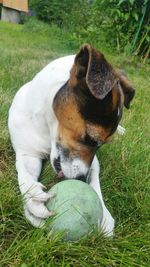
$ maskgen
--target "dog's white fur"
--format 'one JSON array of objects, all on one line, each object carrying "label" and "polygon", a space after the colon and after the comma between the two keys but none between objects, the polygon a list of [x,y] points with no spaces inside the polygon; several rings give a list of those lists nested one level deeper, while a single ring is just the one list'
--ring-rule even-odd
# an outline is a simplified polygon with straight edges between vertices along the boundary
[{"label": "dog's white fur", "polygon": [[[21,192],[24,197],[24,204],[25,214],[27,218],[34,226],[39,227],[43,225],[44,219],[52,215],[54,213],[48,211],[44,204],[49,198],[54,197],[50,194],[43,191],[44,187],[38,180],[41,171],[42,163],[42,159],[43,159],[50,155],[51,163],[53,163],[53,159],[57,157],[56,143],[58,127],[58,122],[53,110],[53,100],[57,92],[65,83],[69,78],[69,74],[74,60],[74,56],[66,56],[52,62],[36,75],[34,79],[23,86],[16,94],[9,112],[9,129],[13,146],[16,153],[16,165],[18,176],[19,187]],[[99,181],[99,165],[96,155],[90,169],[90,184],[98,194],[102,204],[103,210],[103,218],[101,227],[107,236],[111,236],[113,234],[114,224],[114,220],[104,204]],[[81,164],[80,168],[85,168],[84,172],[87,172],[86,167],[83,162],[78,162],[79,166]],[[119,131],[124,134],[124,129],[119,127]]]}]

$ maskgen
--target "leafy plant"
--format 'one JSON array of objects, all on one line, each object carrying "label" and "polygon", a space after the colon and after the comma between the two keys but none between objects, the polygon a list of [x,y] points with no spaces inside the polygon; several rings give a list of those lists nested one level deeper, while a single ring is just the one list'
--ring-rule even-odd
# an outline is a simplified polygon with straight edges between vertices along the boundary
[{"label": "leafy plant", "polygon": [[64,1],[55,0],[44,0],[46,1],[38,0],[30,0],[29,3],[30,8],[34,9],[38,18],[48,23],[55,23],[59,26],[61,26],[63,19],[64,14],[68,12],[69,13],[71,8],[72,8],[73,3],[78,2],[80,1],[76,0],[72,1],[68,0],[62,0]]},{"label": "leafy plant", "polygon": [[149,16],[150,10],[150,0],[107,0],[109,1],[101,0],[95,0],[91,1],[85,0],[73,0],[75,1],[65,0],[61,1],[57,0],[30,0],[30,7],[35,10],[37,17],[38,18],[50,24],[55,24],[60,27],[65,29],[69,34],[69,40],[78,44],[89,42],[96,46],[102,43],[109,47],[116,49],[118,52],[123,51],[130,53],[141,54],[146,60],[149,56],[150,38],[150,20]]}]

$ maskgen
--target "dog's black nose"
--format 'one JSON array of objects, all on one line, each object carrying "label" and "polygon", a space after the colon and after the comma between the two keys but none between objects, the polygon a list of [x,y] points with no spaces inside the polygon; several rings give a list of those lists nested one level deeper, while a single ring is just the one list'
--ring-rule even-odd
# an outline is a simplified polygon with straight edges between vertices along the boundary
[{"label": "dog's black nose", "polygon": [[83,175],[79,175],[81,176],[77,176],[76,179],[82,181],[86,183],[87,179],[87,177]]}]

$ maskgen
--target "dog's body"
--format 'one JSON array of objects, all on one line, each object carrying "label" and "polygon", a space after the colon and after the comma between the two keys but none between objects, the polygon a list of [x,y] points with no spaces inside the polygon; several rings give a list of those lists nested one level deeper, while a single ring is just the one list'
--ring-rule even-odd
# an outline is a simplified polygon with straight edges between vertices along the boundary
[{"label": "dog's body", "polygon": [[114,226],[114,220],[104,204],[99,183],[99,165],[95,154],[98,146],[108,141],[117,128],[122,112],[123,103],[128,107],[130,101],[134,95],[134,91],[126,78],[112,68],[100,52],[96,51],[89,45],[84,45],[76,56],[67,56],[56,60],[52,62],[36,75],[32,81],[24,85],[18,92],[15,97],[9,112],[9,129],[13,146],[16,153],[16,165],[20,190],[24,197],[25,207],[25,214],[28,220],[35,226],[39,226],[43,225],[44,219],[53,214],[53,211],[49,212],[44,204],[52,195],[43,191],[44,186],[38,181],[42,165],[42,160],[50,155],[51,163],[54,169],[59,176],[86,181],[88,179],[90,184],[98,194],[102,203],[103,209],[103,219],[101,227],[107,235],[112,235]]}]

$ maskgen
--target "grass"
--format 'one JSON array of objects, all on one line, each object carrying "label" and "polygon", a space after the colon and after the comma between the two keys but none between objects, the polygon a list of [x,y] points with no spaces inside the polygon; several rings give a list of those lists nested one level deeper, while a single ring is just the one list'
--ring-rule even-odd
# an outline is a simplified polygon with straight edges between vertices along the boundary
[{"label": "grass", "polygon": [[[126,135],[122,137],[115,135],[113,144],[104,146],[98,153],[101,163],[101,181],[104,198],[107,205],[116,220],[115,235],[113,239],[106,239],[99,234],[95,234],[77,242],[69,243],[62,242],[60,236],[52,237],[40,230],[34,228],[28,223],[23,215],[22,202],[22,198],[19,191],[16,177],[17,175],[15,168],[15,156],[10,143],[7,125],[8,110],[10,106],[12,99],[19,87],[34,76],[38,71],[50,61],[55,58],[70,53],[75,52],[62,34],[61,38],[54,26],[50,29],[36,26],[35,31],[32,31],[32,27],[4,23],[0,23],[0,112],[1,120],[0,143],[0,194],[1,222],[0,226],[1,254],[0,266],[15,267],[43,267],[47,266],[51,267],[55,266],[68,267],[89,267],[93,266],[104,267],[150,267],[150,261],[150,148],[150,98],[149,94],[150,70],[148,65],[143,65],[136,59],[122,55],[117,55],[107,52],[107,58],[115,65],[125,69],[128,73],[130,78],[137,89],[135,99],[130,110],[124,110],[124,114],[122,124],[126,129]],[[46,164],[41,179],[43,183],[49,187],[54,183],[54,174],[49,165]]]}]

